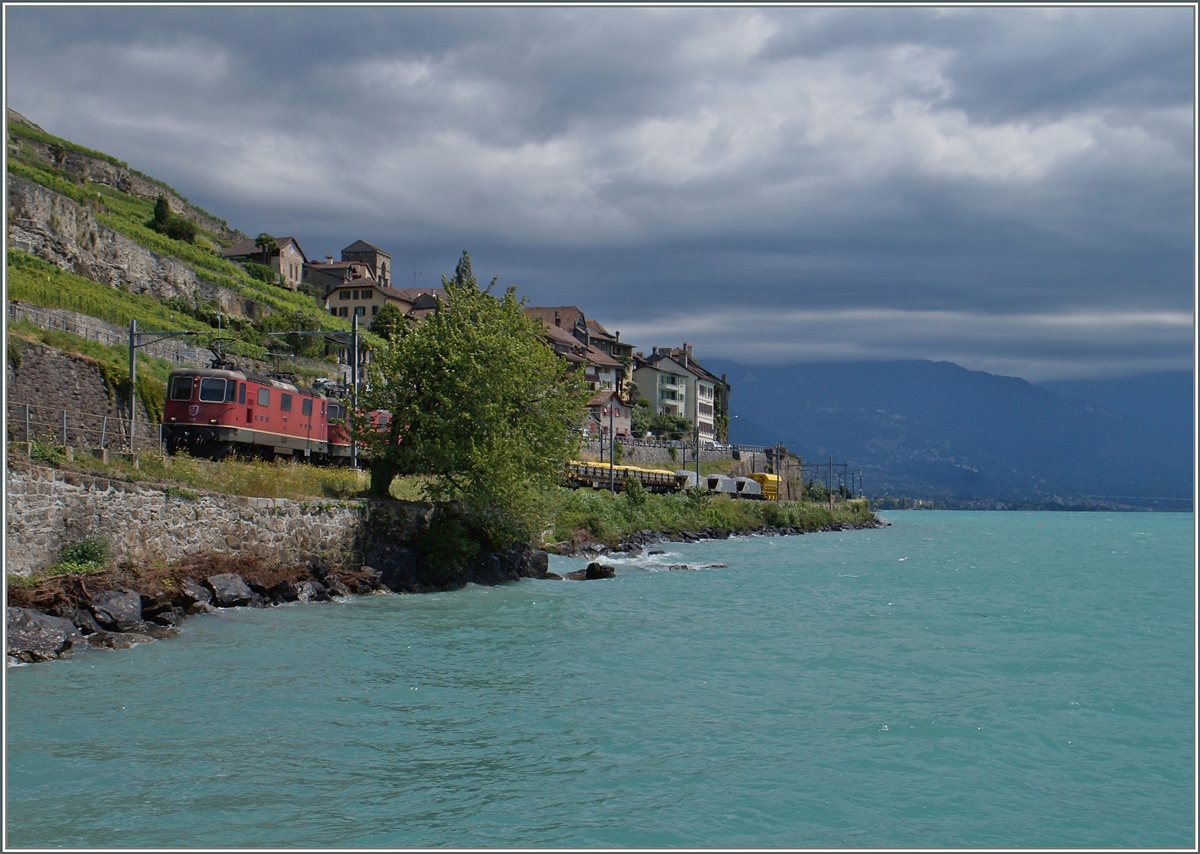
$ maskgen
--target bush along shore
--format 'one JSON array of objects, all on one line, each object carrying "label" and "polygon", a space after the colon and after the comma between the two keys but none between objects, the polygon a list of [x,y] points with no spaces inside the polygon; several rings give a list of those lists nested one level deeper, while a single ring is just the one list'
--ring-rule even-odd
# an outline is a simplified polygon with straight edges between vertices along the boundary
[{"label": "bush along shore", "polygon": [[545,546],[549,551],[566,556],[590,558],[612,552],[634,553],[661,542],[696,542],[707,539],[725,539],[734,535],[793,535],[816,532],[882,527],[885,523],[873,514],[867,499],[855,499],[829,504],[753,501],[694,491],[667,495],[648,494],[636,488],[617,494],[593,490],[564,491],[557,497],[552,534],[556,541]]}]

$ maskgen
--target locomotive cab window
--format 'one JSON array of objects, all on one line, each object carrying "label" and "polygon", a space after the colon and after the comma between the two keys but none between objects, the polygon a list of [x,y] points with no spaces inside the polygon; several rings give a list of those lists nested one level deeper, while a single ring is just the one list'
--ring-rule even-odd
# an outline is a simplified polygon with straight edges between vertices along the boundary
[{"label": "locomotive cab window", "polygon": [[313,406],[312,398],[304,398],[302,401],[302,415],[309,416],[312,414]]},{"label": "locomotive cab window", "polygon": [[245,404],[246,394],[246,387],[245,383],[238,383],[238,404]]},{"label": "locomotive cab window", "polygon": [[257,394],[257,405],[265,407],[270,405],[270,390],[265,388],[259,388]]},{"label": "locomotive cab window", "polygon": [[176,376],[171,379],[171,383],[170,396],[171,400],[184,401],[191,399],[193,386],[193,378],[190,376]]},{"label": "locomotive cab window", "polygon": [[282,411],[291,411],[292,407],[292,394],[282,393],[281,398],[280,407]]},{"label": "locomotive cab window", "polygon": [[226,380],[221,378],[206,377],[201,379],[200,386],[199,400],[207,402],[224,402],[226,391]]}]

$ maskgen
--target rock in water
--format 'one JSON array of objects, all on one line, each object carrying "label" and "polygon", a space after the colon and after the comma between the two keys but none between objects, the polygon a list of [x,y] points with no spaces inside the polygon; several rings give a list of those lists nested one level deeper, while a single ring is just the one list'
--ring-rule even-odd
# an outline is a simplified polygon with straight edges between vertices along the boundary
[{"label": "rock in water", "polygon": [[615,577],[615,568],[598,562],[594,562],[588,565],[586,569],[574,571],[566,575],[566,579],[577,580],[589,580]]},{"label": "rock in water", "polygon": [[249,605],[253,598],[253,592],[242,578],[235,573],[225,573],[208,577],[207,582],[213,591],[215,604],[221,607],[233,607]]},{"label": "rock in water", "polygon": [[65,656],[69,653],[73,645],[84,640],[84,636],[69,619],[50,616],[28,608],[8,607],[6,615],[7,629],[7,654],[11,659],[27,662],[41,661]]},{"label": "rock in water", "polygon": [[378,573],[378,580],[381,585],[395,592],[413,589],[417,583],[417,559],[415,553],[409,548],[391,543],[382,543],[372,547],[367,556],[367,563],[373,571]]},{"label": "rock in water", "polygon": [[276,603],[290,602],[296,601],[298,597],[296,584],[289,580],[283,580],[270,588],[269,593],[271,600]]},{"label": "rock in water", "polygon": [[127,633],[102,631],[89,636],[88,641],[90,646],[97,649],[104,648],[116,650],[127,649],[138,643],[149,643],[154,642],[154,638],[148,635],[140,633]]},{"label": "rock in water", "polygon": [[187,578],[180,583],[179,590],[173,598],[174,603],[186,612],[199,606],[201,607],[211,605],[212,599],[211,591],[191,578]]},{"label": "rock in water", "polygon": [[547,577],[549,570],[549,556],[547,552],[542,550],[535,550],[530,552],[526,563],[521,569],[519,574],[523,577],[529,577],[542,579]]},{"label": "rock in water", "polygon": [[312,602],[329,601],[329,596],[324,585],[316,581],[303,581],[296,587],[297,601],[304,602]]},{"label": "rock in water", "polygon": [[145,626],[142,614],[142,598],[140,593],[126,589],[118,589],[97,594],[89,602],[89,606],[98,624],[106,630],[124,632],[144,630]]}]

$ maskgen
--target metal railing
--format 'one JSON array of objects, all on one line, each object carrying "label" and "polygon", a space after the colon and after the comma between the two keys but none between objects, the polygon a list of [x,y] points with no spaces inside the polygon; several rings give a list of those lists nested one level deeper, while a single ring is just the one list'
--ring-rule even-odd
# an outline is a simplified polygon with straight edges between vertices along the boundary
[{"label": "metal railing", "polygon": [[[54,309],[24,304],[17,301],[7,301],[7,318],[14,323],[23,320],[42,329],[62,331],[104,344],[129,347],[129,330],[96,318],[67,309]],[[152,343],[138,346],[144,353],[182,365],[203,365],[211,359],[211,353],[207,348],[183,346],[166,341]],[[324,372],[332,372],[338,367],[322,360],[301,357],[287,357],[286,363]],[[240,357],[252,371],[268,372],[276,369],[275,361]],[[213,329],[212,334],[217,335],[220,331]]]},{"label": "metal railing", "polygon": [[8,442],[40,442],[67,447],[80,447],[129,451],[162,449],[162,424],[139,420],[135,425],[134,442],[130,443],[128,418],[112,414],[83,412],[40,405],[22,401],[8,400],[7,405]]},{"label": "metal railing", "polygon": [[[23,320],[42,329],[63,331],[86,339],[109,345],[128,346],[128,331],[87,315],[65,309],[51,309],[27,305],[10,300],[7,304],[7,316],[10,321],[15,322]],[[208,358],[208,350],[191,347],[182,348],[160,343],[148,345],[142,348],[148,354],[180,364],[201,362]]]}]

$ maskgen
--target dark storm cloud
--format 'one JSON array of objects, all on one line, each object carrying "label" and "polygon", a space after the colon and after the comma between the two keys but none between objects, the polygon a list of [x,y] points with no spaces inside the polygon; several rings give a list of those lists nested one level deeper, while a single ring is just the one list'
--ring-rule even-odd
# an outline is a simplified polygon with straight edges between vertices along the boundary
[{"label": "dark storm cloud", "polygon": [[480,273],[498,273],[539,304],[576,304],[647,347],[685,336],[708,353],[754,362],[833,358],[930,357],[1035,377],[1188,366],[1192,301],[1192,22],[1190,9],[656,9],[7,7],[8,104],[53,132],[122,157],[247,231],[297,235],[311,257],[333,252],[360,236],[392,250],[398,271],[415,265],[430,284],[468,247]]}]

